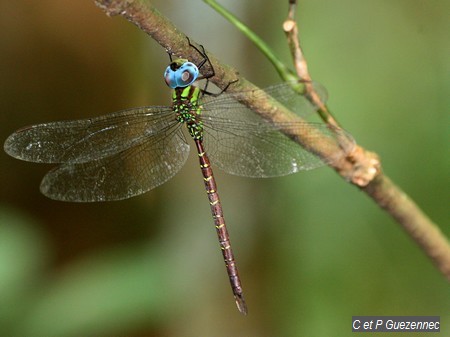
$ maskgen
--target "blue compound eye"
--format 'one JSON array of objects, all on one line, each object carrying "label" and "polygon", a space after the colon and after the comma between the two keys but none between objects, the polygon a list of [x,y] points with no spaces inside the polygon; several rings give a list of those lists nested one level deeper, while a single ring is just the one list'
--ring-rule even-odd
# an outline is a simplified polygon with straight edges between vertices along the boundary
[{"label": "blue compound eye", "polygon": [[164,74],[164,78],[166,83],[169,87],[173,89],[177,87],[176,78],[176,70],[172,70],[170,64],[166,69]]},{"label": "blue compound eye", "polygon": [[165,71],[164,76],[166,84],[171,88],[184,87],[188,86],[194,82],[197,78],[199,74],[199,71],[196,65],[191,62],[185,62],[180,65],[177,64],[177,62],[174,62],[168,66]]},{"label": "blue compound eye", "polygon": [[199,74],[199,71],[196,65],[190,62],[186,62],[179,68],[177,72],[178,74],[177,78],[177,82],[178,86],[184,87],[189,85],[193,83],[197,78]]}]

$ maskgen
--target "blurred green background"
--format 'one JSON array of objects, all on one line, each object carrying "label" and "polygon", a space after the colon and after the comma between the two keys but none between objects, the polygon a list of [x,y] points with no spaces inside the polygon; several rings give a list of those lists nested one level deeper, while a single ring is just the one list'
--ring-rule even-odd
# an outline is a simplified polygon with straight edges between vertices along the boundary
[{"label": "blurred green background", "polygon": [[[174,179],[145,195],[117,203],[75,204],[51,201],[39,193],[39,182],[50,166],[24,163],[0,152],[0,336],[351,336],[351,315],[441,315],[441,335],[450,335],[450,294],[448,282],[403,230],[365,195],[327,168],[274,179],[246,179],[215,172],[249,307],[249,317],[242,317],[235,307],[218,244],[196,157],[192,155],[185,167]],[[302,0],[297,14],[303,47],[313,78],[328,87],[330,108],[361,145],[380,154],[385,173],[410,195],[449,237],[450,231],[448,218],[450,69],[450,2],[409,0],[323,1]],[[170,94],[161,77],[169,59],[164,50],[146,35],[121,17],[109,18],[90,1],[25,0],[1,1],[0,6],[0,138],[3,142],[16,128],[52,120],[85,118],[136,106],[169,104]],[[265,86],[280,81],[267,60],[233,27],[200,0],[178,1],[151,1],[185,33],[258,85]],[[287,12],[287,1],[220,1],[259,34],[290,64],[290,59],[281,26]]]}]

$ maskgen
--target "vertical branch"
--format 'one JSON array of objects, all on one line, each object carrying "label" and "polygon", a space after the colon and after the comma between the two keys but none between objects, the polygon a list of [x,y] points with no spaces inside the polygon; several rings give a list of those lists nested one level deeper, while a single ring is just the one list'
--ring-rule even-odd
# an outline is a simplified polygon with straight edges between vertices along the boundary
[{"label": "vertical branch", "polygon": [[[312,79],[309,73],[306,59],[302,50],[300,43],[298,29],[295,19],[295,13],[297,5],[297,0],[289,0],[288,14],[286,19],[283,24],[283,28],[291,54],[296,72],[298,77],[304,80],[308,99],[318,108],[318,112],[323,121],[333,127],[341,127],[337,121],[332,115],[327,106],[322,101],[312,85]],[[357,186],[365,186],[371,182],[381,171],[381,165],[378,156],[374,153],[368,151],[357,145],[354,149],[348,156],[348,160],[352,163],[351,167],[347,167],[343,170],[337,167],[336,171],[340,174],[347,177]]]},{"label": "vertical branch", "polygon": [[309,99],[319,108],[318,113],[325,122],[335,127],[339,127],[339,124],[329,111],[326,105],[321,100],[319,96],[315,91],[311,83],[312,80],[308,70],[307,63],[300,45],[297,24],[295,20],[296,0],[289,0],[289,7],[287,19],[283,22],[283,29],[287,38],[287,42],[291,53],[295,69],[298,77],[306,81],[306,90],[309,96]]},{"label": "vertical branch", "polygon": [[[371,197],[397,221],[410,236],[426,253],[446,278],[450,280],[450,246],[447,239],[435,224],[422,212],[418,206],[387,177],[381,172],[381,164],[376,154],[367,151],[360,146],[356,146],[349,159],[355,163],[352,181]],[[308,71],[307,63],[300,45],[295,15],[297,0],[289,0],[289,7],[287,17],[283,24],[283,29],[285,33],[297,74],[301,78],[311,82],[311,77]],[[313,86],[307,86],[310,98],[319,108],[319,114],[325,122],[338,127],[337,122],[315,92]]]}]

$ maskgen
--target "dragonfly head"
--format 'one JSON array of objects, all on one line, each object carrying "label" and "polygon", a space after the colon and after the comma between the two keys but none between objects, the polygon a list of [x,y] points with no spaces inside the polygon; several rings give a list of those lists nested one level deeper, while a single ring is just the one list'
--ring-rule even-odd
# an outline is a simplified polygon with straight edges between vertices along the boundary
[{"label": "dragonfly head", "polygon": [[190,62],[186,59],[176,59],[167,67],[164,74],[164,78],[166,83],[170,88],[174,89],[178,87],[186,87],[192,84],[197,78],[199,74],[198,67],[194,63]]}]

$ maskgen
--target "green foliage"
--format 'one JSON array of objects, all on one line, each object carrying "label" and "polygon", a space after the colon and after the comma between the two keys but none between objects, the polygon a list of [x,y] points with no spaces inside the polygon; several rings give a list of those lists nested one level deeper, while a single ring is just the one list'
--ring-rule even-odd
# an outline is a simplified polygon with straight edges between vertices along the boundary
[{"label": "green foliage", "polygon": [[[447,283],[431,263],[390,217],[359,191],[326,169],[269,180],[252,180],[216,173],[249,308],[249,317],[243,318],[236,310],[222,264],[196,158],[191,158],[184,170],[171,181],[147,195],[127,201],[97,205],[57,203],[38,194],[39,179],[48,168],[20,162],[1,154],[0,229],[0,336],[116,336],[121,335],[226,336],[350,336],[350,315],[441,315],[442,335],[448,334],[450,304]],[[364,146],[380,154],[384,169],[439,225],[448,237],[448,121],[450,101],[448,2],[398,1],[367,1],[300,1],[298,19],[301,41],[313,79],[325,85],[330,93],[329,106],[339,121]],[[5,28],[0,33],[4,52],[0,60],[1,86],[1,139],[23,125],[54,120],[88,117],[140,105],[168,104],[171,97],[161,78],[168,59],[162,49],[120,17],[112,20],[91,4],[44,2],[35,5],[39,10],[29,11],[27,2],[17,1],[4,5]],[[185,32],[262,87],[280,80],[268,62],[238,31],[201,1],[180,8],[169,1],[153,1],[155,5]],[[289,62],[289,52],[280,26],[286,16],[287,2],[258,2],[222,2]]]}]

